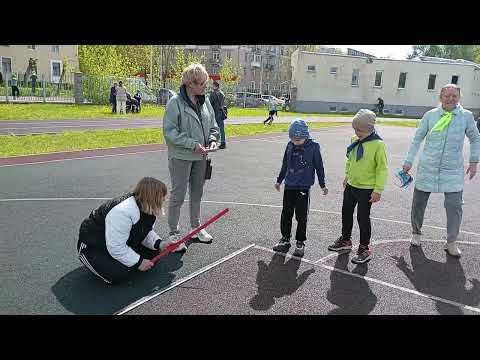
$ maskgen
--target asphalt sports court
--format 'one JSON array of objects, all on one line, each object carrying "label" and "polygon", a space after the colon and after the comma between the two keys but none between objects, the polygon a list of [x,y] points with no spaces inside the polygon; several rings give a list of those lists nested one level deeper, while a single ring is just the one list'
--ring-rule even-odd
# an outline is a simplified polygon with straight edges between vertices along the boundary
[{"label": "asphalt sports court", "polygon": [[[352,134],[351,126],[312,131],[313,137],[321,144],[329,194],[323,197],[317,182],[312,189],[305,256],[301,259],[274,253],[271,249],[280,237],[280,219],[282,195],[273,189],[288,138],[286,134],[265,135],[260,138],[231,138],[226,149],[212,155],[213,177],[206,183],[202,205],[202,222],[228,206],[230,212],[207,229],[215,238],[212,244],[189,243],[185,255],[171,254],[165,257],[149,272],[134,275],[129,282],[115,286],[109,286],[89,272],[76,258],[76,245],[80,223],[91,211],[105,200],[130,190],[142,176],[154,176],[170,184],[165,150],[18,165],[0,166],[0,206],[2,291],[0,297],[0,314],[319,314],[480,314],[480,238],[478,177],[473,182],[465,181],[463,226],[458,243],[463,253],[460,259],[450,257],[443,250],[446,220],[442,194],[432,194],[425,214],[424,241],[421,248],[411,247],[408,241],[410,234],[410,210],[413,186],[403,191],[394,185],[394,172],[399,170],[415,129],[403,127],[379,126],[378,130],[389,150],[389,180],[381,201],[372,207],[372,246],[374,257],[368,264],[355,265],[350,262],[352,255],[338,255],[327,250],[327,246],[339,236],[341,225],[342,182],[346,147]],[[184,234],[188,231],[188,202],[182,208],[180,223]],[[161,237],[167,234],[166,218],[158,220],[155,229]],[[358,246],[358,226],[355,221],[353,233],[354,247]],[[467,162],[470,147],[466,141],[465,149]]]}]

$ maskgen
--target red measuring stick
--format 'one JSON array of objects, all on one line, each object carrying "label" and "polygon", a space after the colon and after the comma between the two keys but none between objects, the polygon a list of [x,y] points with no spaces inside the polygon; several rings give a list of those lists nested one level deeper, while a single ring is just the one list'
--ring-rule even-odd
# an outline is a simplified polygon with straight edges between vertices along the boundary
[{"label": "red measuring stick", "polygon": [[160,258],[174,250],[183,243],[187,241],[200,231],[214,222],[224,215],[229,211],[229,207],[224,209],[209,219],[203,224],[193,230],[178,241],[174,243],[170,244],[157,255],[153,258],[151,260],[154,264],[159,261]]}]

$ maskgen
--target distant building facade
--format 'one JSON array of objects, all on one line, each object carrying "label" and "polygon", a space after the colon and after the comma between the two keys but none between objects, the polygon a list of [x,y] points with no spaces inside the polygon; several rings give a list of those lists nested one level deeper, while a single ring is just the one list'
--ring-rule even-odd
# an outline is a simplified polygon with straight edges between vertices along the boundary
[{"label": "distant building facade", "polygon": [[438,94],[441,87],[448,83],[456,83],[461,89],[461,102],[463,106],[477,114],[480,112],[480,65],[464,60],[453,60],[425,57],[414,60],[400,60],[299,51],[293,53],[291,58],[292,70],[292,109],[303,112],[346,112],[353,113],[362,108],[372,109],[380,96],[385,102],[384,113],[389,114],[420,117],[427,111],[439,104]]}]

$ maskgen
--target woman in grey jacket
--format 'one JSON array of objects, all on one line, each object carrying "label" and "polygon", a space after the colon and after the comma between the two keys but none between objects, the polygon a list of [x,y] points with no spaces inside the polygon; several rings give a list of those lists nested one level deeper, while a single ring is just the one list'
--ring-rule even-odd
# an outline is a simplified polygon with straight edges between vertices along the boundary
[{"label": "woman in grey jacket", "polygon": [[[188,184],[189,189],[190,223],[192,229],[200,226],[200,206],[205,178],[207,152],[216,150],[219,137],[219,129],[216,123],[213,109],[207,97],[204,95],[209,77],[203,65],[195,63],[185,68],[183,72],[182,81],[179,94],[173,97],[168,101],[163,121],[163,133],[168,149],[168,163],[172,186],[168,212],[168,222],[170,230],[169,242],[178,240],[179,234],[179,229],[178,225],[181,207],[184,201]],[[214,238],[203,229],[197,235],[200,242],[210,243]],[[175,250],[182,252],[186,250],[184,243]]]},{"label": "woman in grey jacket", "polygon": [[460,96],[460,88],[454,84],[449,84],[442,87],[440,94],[440,106],[425,113],[413,139],[402,169],[408,173],[423,140],[426,140],[419,160],[412,203],[411,218],[413,236],[411,241],[412,245],[419,246],[421,239],[421,231],[425,211],[430,193],[445,193],[444,205],[446,209],[447,221],[447,242],[444,249],[451,255],[459,257],[461,252],[456,245],[462,218],[462,199],[464,183],[464,165],[463,146],[466,135],[470,142],[470,154],[469,165],[466,171],[471,181],[477,171],[477,165],[480,160],[480,135],[471,112],[465,109],[459,104]]}]

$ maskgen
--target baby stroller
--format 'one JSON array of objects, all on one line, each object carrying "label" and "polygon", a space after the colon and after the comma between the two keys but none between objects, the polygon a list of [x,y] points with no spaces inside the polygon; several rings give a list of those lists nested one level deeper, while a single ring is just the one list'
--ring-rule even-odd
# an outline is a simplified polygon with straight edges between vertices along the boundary
[{"label": "baby stroller", "polygon": [[133,99],[129,93],[127,93],[126,107],[126,111],[127,113],[131,112],[133,113],[137,112],[138,114],[140,107],[140,102],[134,97]]}]

